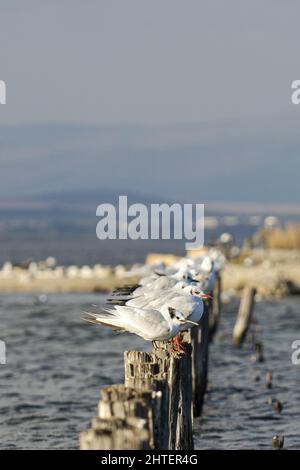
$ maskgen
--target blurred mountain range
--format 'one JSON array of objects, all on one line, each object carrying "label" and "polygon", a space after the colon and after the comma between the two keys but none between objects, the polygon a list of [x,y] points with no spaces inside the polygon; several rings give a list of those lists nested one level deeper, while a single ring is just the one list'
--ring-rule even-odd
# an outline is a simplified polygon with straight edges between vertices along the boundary
[{"label": "blurred mountain range", "polygon": [[275,119],[271,122],[231,122],[153,126],[84,126],[69,124],[59,124],[0,127],[0,183],[0,195],[2,203],[16,201],[25,197],[34,197],[35,201],[44,201],[47,194],[61,202],[66,196],[70,200],[77,195],[84,199],[97,190],[105,200],[111,195],[128,194],[137,194],[149,200],[154,197],[162,202],[167,200],[192,202],[277,203],[300,203],[300,194],[298,180],[300,172],[300,135],[294,121],[290,126],[284,119]]},{"label": "blurred mountain range", "polygon": [[97,222],[96,209],[99,204],[107,202],[117,204],[119,195],[128,195],[128,203],[172,203],[176,202],[205,203],[205,215],[221,219],[225,215],[236,215],[238,220],[222,223],[206,234],[206,241],[224,231],[231,231],[239,241],[252,234],[258,227],[248,223],[248,216],[278,215],[281,219],[300,218],[300,193],[299,189],[300,159],[298,153],[300,142],[298,130],[286,121],[273,121],[271,125],[254,122],[247,124],[239,122],[191,124],[166,126],[86,126],[59,124],[0,127],[0,240],[1,246],[0,263],[8,259],[18,261],[31,257],[38,259],[54,254],[63,263],[82,263],[99,261],[110,263],[141,261],[148,251],[164,251],[184,254],[183,241],[112,241],[100,242],[96,237],[95,231]]}]

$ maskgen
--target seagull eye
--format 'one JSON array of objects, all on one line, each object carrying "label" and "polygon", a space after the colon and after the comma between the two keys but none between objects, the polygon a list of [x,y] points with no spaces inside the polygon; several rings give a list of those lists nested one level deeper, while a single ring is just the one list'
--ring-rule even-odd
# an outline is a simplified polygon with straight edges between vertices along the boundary
[{"label": "seagull eye", "polygon": [[171,319],[172,319],[177,316],[175,314],[175,309],[171,308],[173,307],[168,307],[168,309]]}]

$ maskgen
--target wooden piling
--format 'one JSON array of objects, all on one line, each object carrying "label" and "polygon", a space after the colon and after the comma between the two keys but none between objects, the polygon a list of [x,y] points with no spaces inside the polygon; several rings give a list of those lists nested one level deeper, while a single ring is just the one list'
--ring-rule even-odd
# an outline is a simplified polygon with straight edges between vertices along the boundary
[{"label": "wooden piling", "polygon": [[155,392],[157,396],[153,411],[153,436],[154,448],[168,450],[169,442],[169,390],[167,378],[168,368],[167,358],[168,354],[165,350],[161,350],[159,356],[153,353],[134,351],[124,352],[125,374],[125,386],[133,388],[141,392]]},{"label": "wooden piling", "polygon": [[185,356],[168,356],[168,374],[169,396],[169,450],[191,450],[195,447],[193,446],[192,415],[192,379],[191,356],[192,349],[191,345],[186,343],[185,348],[186,351]]},{"label": "wooden piling", "polygon": [[[101,398],[98,405],[98,417],[92,420],[92,427],[89,431],[81,433],[80,440],[80,445],[82,449],[104,449],[108,448],[117,449],[156,448],[157,443],[155,440],[153,424],[156,413],[157,401],[160,402],[161,393],[157,392],[133,389],[120,384],[104,387],[100,392]],[[132,448],[129,437],[135,432],[141,432],[140,438],[133,439]],[[119,432],[121,428],[124,432],[124,442],[122,442],[122,433]]]},{"label": "wooden piling", "polygon": [[256,289],[252,287],[246,287],[243,292],[238,313],[237,319],[234,327],[233,334],[233,344],[236,346],[241,346],[246,336],[248,329],[250,325],[253,311],[255,302]]},{"label": "wooden piling", "polygon": [[193,392],[193,402],[194,416],[199,417],[202,411],[205,393],[207,387],[208,367],[209,345],[209,317],[211,310],[211,300],[206,300],[205,305],[204,312],[201,318],[199,327],[192,328],[191,333],[191,338],[193,350],[192,359]]},{"label": "wooden piling", "polygon": [[125,352],[125,385],[144,388],[153,389],[162,393],[162,397],[160,407],[157,411],[156,419],[154,424],[156,431],[156,439],[160,446],[155,448],[175,450],[186,450],[193,449],[192,422],[192,380],[191,353],[192,349],[190,344],[186,344],[186,354],[183,356],[178,356],[168,353],[166,343],[158,343],[160,347],[151,354],[136,352]]},{"label": "wooden piling", "polygon": [[128,387],[124,385],[114,385],[103,388],[100,393],[101,397],[98,406],[98,418],[109,419],[115,418],[126,419],[133,417],[145,420],[147,430],[149,434],[149,445],[152,449],[160,447],[160,443],[158,440],[158,435],[155,426],[155,420],[157,415],[157,411],[161,405],[161,401],[162,393],[160,392],[141,390]]},{"label": "wooden piling", "polygon": [[149,449],[149,433],[147,429],[147,424],[145,420],[133,417],[126,419],[115,418],[107,419],[102,419],[97,417],[92,420],[92,427],[88,430],[80,433],[80,450],[132,450]]},{"label": "wooden piling", "polygon": [[214,288],[212,295],[211,310],[209,318],[209,341],[212,341],[217,331],[219,324],[222,306],[221,296],[222,292],[222,281],[220,273],[216,273],[216,278]]}]

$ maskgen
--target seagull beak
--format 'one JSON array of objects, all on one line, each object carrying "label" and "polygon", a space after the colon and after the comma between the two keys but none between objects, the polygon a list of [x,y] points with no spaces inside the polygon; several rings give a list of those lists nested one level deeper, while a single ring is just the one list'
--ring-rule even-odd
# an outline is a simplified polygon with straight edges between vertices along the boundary
[{"label": "seagull beak", "polygon": [[189,323],[193,325],[199,326],[200,325],[196,322],[188,320],[184,320],[185,323]]},{"label": "seagull beak", "polygon": [[201,295],[202,299],[207,300],[208,299],[212,299],[212,296],[208,294],[203,294]]}]

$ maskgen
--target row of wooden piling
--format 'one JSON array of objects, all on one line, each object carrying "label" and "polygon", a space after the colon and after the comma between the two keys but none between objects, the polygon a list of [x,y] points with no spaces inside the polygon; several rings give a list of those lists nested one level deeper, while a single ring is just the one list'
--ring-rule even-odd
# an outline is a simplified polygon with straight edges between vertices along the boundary
[{"label": "row of wooden piling", "polygon": [[[218,275],[212,298],[205,301],[205,309],[199,325],[182,334],[186,352],[183,356],[171,354],[166,343],[158,343],[159,347],[151,352],[128,351],[124,353],[125,375],[125,383],[105,387],[101,389],[97,417],[93,418],[91,429],[80,433],[80,449],[85,450],[129,450],[133,449],[186,450],[193,450],[193,419],[201,415],[207,383],[209,344],[217,330],[221,308],[221,279]],[[238,317],[239,326],[234,335],[235,344],[242,342],[250,322],[255,292],[245,292]]]}]

